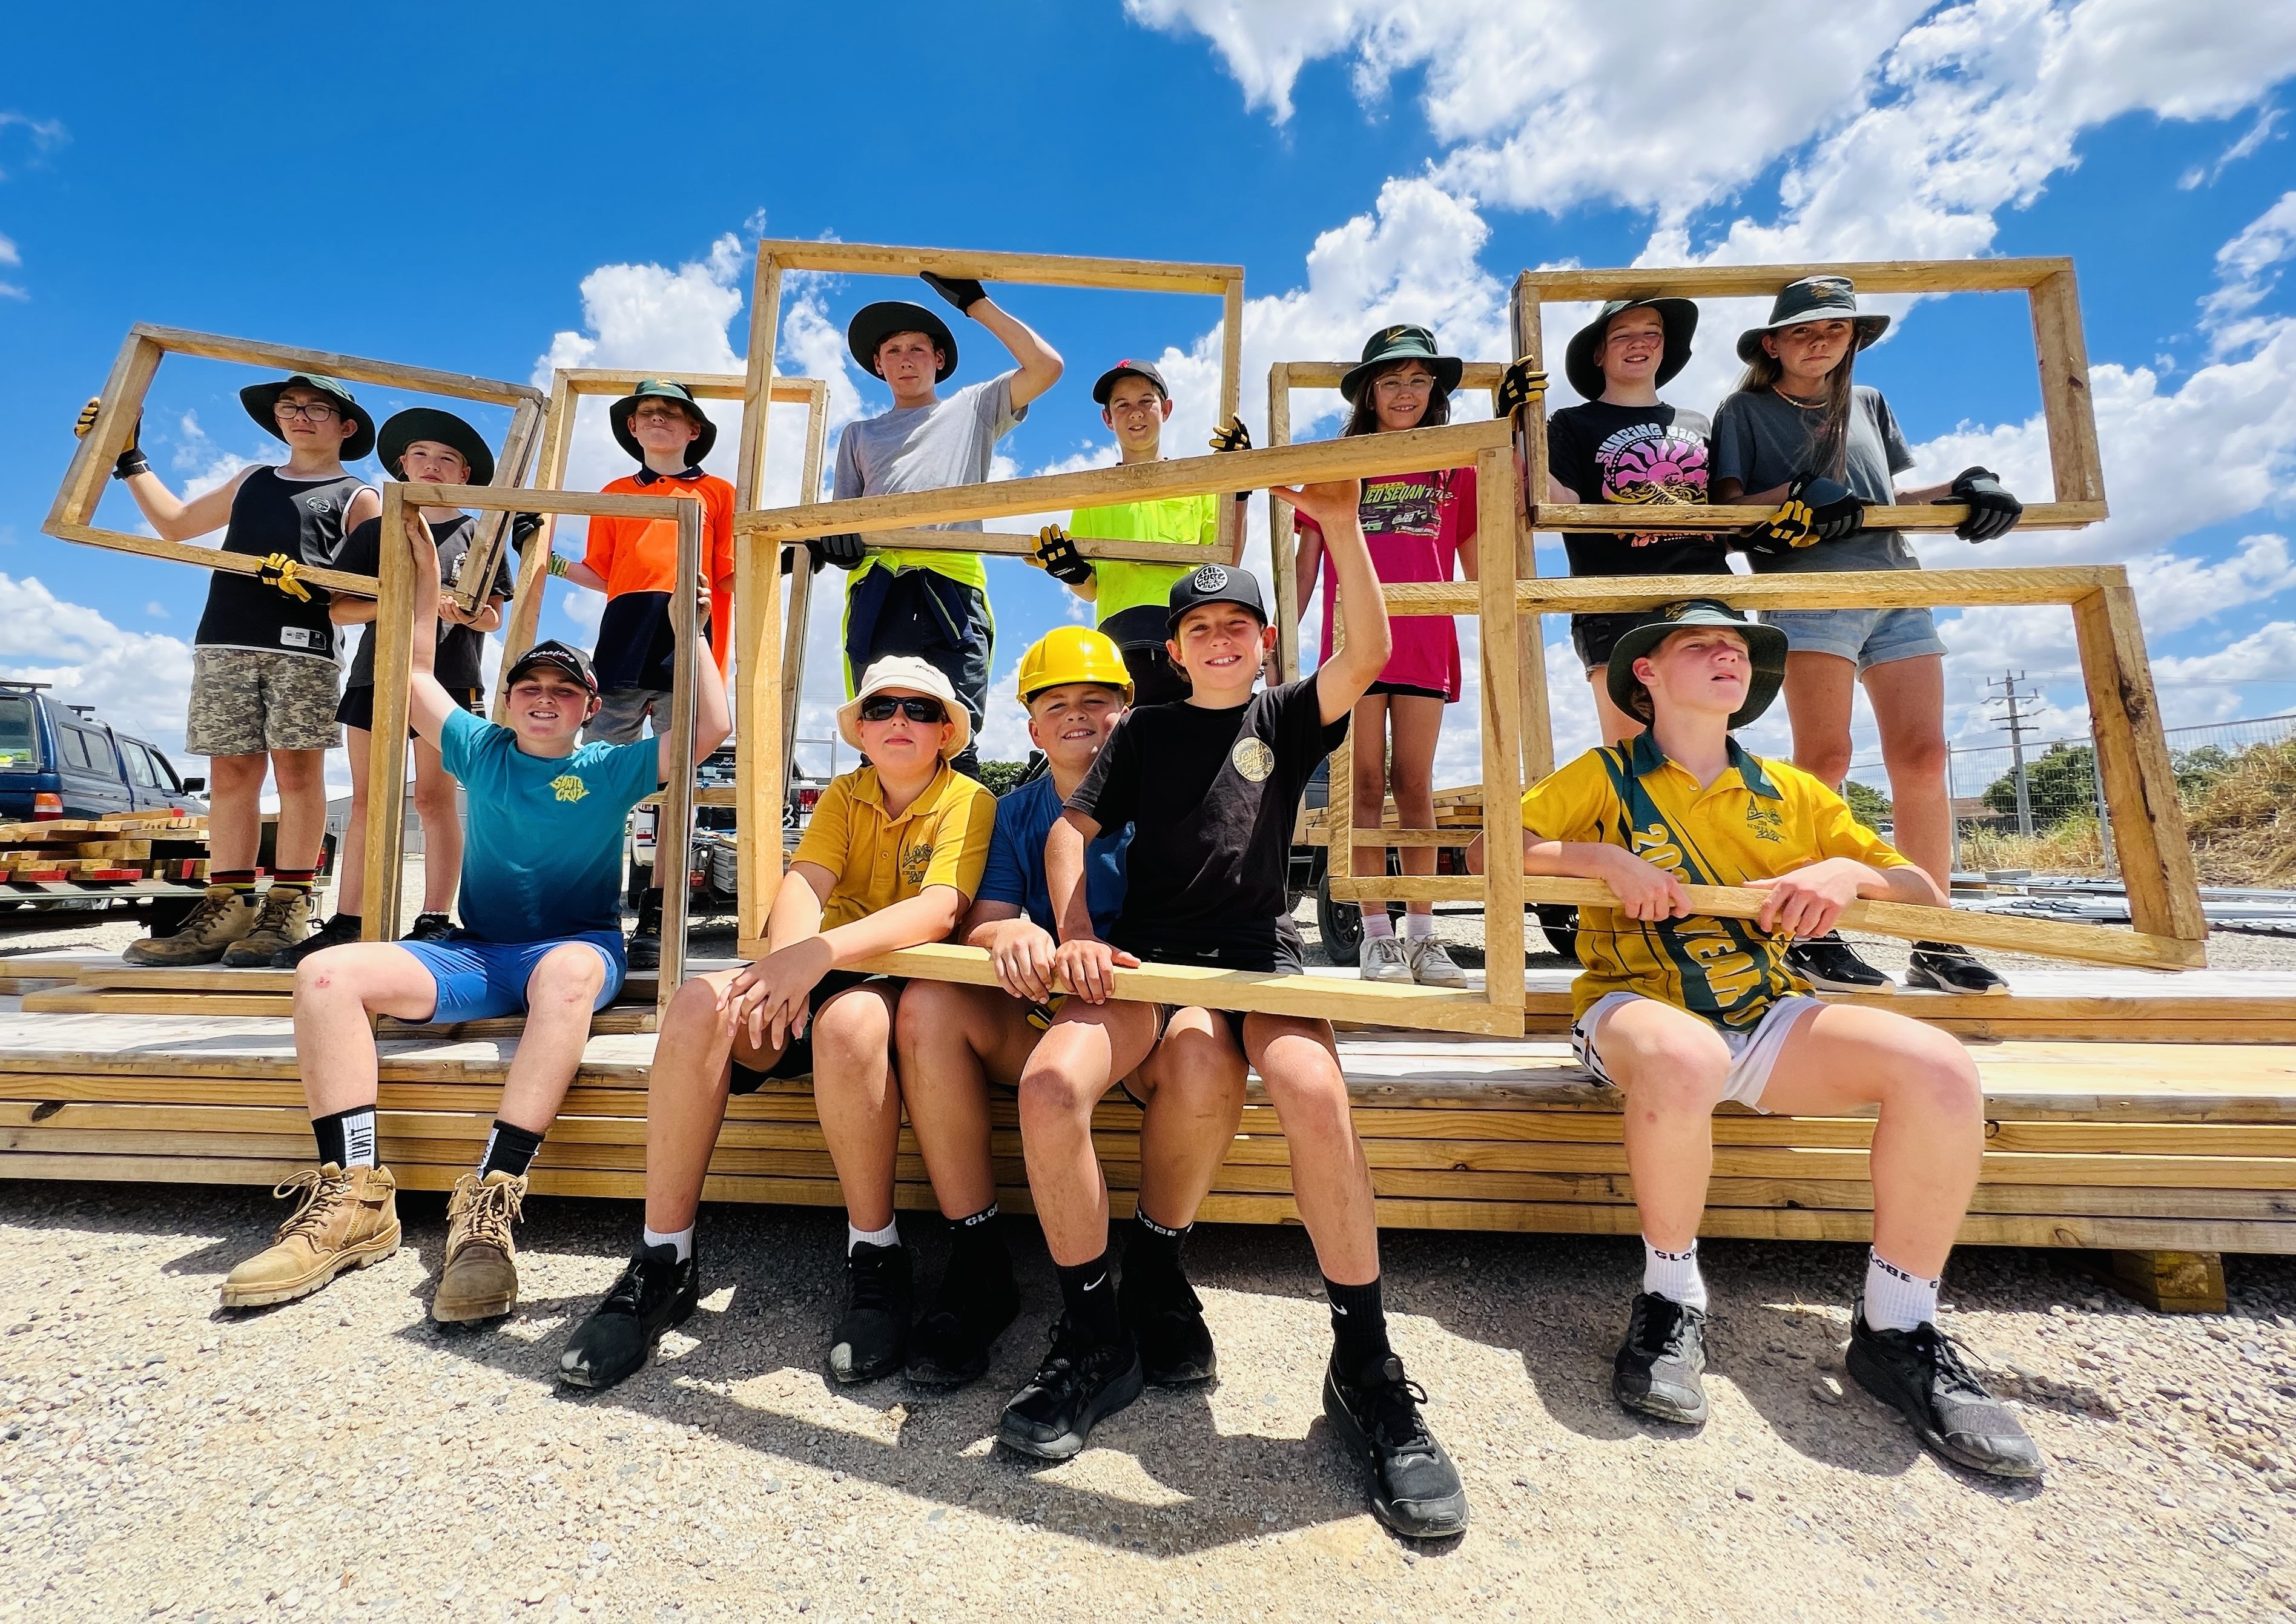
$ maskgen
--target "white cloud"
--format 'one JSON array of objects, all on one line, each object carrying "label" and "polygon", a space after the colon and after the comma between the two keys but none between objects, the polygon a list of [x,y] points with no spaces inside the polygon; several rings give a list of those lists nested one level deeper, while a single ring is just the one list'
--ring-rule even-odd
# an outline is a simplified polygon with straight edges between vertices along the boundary
[{"label": "white cloud", "polygon": [[97,717],[122,730],[158,744],[174,759],[183,757],[184,704],[191,679],[191,649],[184,640],[165,635],[135,632],[117,626],[95,609],[59,598],[36,577],[0,575],[0,673],[12,680],[49,683],[62,700],[94,705]]},{"label": "white cloud", "polygon": [[2296,560],[2292,560],[2287,537],[2278,534],[2255,534],[2242,538],[2232,554],[2211,563],[2177,555],[2156,554],[2132,561],[2128,570],[2148,636],[2155,637],[2198,624],[2226,611],[2263,602],[2296,585]]},{"label": "white cloud", "polygon": [[2267,140],[2279,138],[2276,132],[2284,111],[2276,106],[2267,105],[2259,109],[2249,129],[2224,150],[2211,165],[2190,168],[2177,182],[2180,189],[2190,190],[2213,184],[2229,166],[2259,151]]},{"label": "white cloud", "polygon": [[2278,285],[2281,267],[2296,250],[2296,191],[2291,191],[2219,250],[2216,258],[2219,286],[2201,301],[2202,327],[2210,335],[2211,356],[2232,354],[2264,342],[2276,324],[2251,313]]}]

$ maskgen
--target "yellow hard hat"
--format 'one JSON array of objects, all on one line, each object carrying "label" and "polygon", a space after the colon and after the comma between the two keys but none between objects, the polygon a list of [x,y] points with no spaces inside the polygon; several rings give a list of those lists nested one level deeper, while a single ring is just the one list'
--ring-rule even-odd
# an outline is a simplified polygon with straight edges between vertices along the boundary
[{"label": "yellow hard hat", "polygon": [[1128,704],[1132,693],[1131,680],[1120,652],[1111,637],[1095,629],[1072,625],[1055,628],[1029,648],[1020,663],[1017,691],[1024,708],[1042,691],[1061,685],[1081,682],[1099,684],[1121,689]]}]

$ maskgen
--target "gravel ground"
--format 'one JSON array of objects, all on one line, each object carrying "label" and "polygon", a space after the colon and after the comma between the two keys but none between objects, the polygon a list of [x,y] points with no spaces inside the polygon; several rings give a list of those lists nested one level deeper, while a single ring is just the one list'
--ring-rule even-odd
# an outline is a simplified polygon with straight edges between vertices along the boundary
[{"label": "gravel ground", "polygon": [[[214,1308],[220,1274],[266,1240],[275,1212],[257,1191],[12,1184],[0,1204],[0,1619],[505,1618],[910,1620],[1683,1618],[2263,1618],[2296,1605],[2296,1260],[2231,1259],[2232,1312],[2221,1316],[2158,1316],[2102,1292],[2063,1254],[1966,1251],[1948,1278],[1950,1318],[2016,1398],[2051,1462],[2044,1484],[2002,1487],[1940,1465],[1839,1366],[1857,1248],[1713,1243],[1712,1419],[1696,1433],[1631,1419],[1607,1398],[1608,1365],[1638,1263],[1631,1241],[1395,1234],[1385,1244],[1396,1339],[1470,1485],[1474,1521],[1463,1538],[1414,1549],[1379,1529],[1316,1405],[1325,1324],[1310,1250],[1298,1230],[1208,1229],[1190,1254],[1221,1351],[1223,1380],[1205,1392],[1152,1392],[1062,1468],[1028,1471],[989,1448],[997,1406],[1029,1374],[1056,1289],[1032,1226],[1009,1219],[1027,1305],[983,1383],[942,1397],[894,1381],[840,1391],[818,1368],[838,1293],[836,1214],[716,1207],[704,1217],[705,1307],[651,1367],[612,1394],[562,1397],[551,1378],[569,1329],[613,1277],[636,1218],[629,1204],[537,1200],[522,1228],[526,1304],[510,1321],[442,1333],[423,1316],[445,1229],[438,1197],[402,1197],[407,1247],[304,1303],[232,1317]],[[913,1220],[933,1276],[940,1240]]]}]

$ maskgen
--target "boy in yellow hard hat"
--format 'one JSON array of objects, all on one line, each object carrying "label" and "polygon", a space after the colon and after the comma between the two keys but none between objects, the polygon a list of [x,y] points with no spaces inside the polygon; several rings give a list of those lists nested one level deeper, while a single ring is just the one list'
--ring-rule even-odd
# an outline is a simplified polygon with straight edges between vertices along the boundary
[{"label": "boy in yellow hard hat", "polygon": [[[1124,715],[1131,690],[1124,652],[1103,633],[1073,626],[1057,628],[1027,651],[1017,681],[1033,742],[1046,754],[1048,772],[1001,798],[980,890],[956,937],[991,954],[999,988],[920,980],[907,986],[898,1011],[896,1039],[904,1101],[942,1213],[953,1226],[951,1259],[937,1300],[912,1333],[906,1374],[926,1386],[955,1386],[978,1378],[1019,1303],[1009,1259],[996,1230],[988,1085],[1013,1089],[1050,1017],[1055,926],[1044,859],[1046,836]],[[1121,1085],[1142,1109],[1140,1192],[1116,1300],[1140,1349],[1145,1381],[1168,1387],[1209,1380],[1217,1368],[1210,1332],[1181,1266],[1181,1248],[1240,1122],[1247,1068],[1230,1023],[1201,1008],[1173,1013],[1160,1043]],[[1125,824],[1091,841],[1084,857],[1088,906],[1105,929],[1121,906],[1131,827]],[[1065,1101],[1062,1130],[1088,1141],[1096,1098],[1079,1091]]]}]

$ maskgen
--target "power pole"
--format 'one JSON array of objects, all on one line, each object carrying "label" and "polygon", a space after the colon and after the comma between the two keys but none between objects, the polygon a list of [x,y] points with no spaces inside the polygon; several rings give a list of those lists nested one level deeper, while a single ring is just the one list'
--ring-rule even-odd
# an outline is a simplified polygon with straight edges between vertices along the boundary
[{"label": "power pole", "polygon": [[2005,706],[2005,718],[1995,729],[2010,733],[2014,792],[2019,833],[2030,838],[2034,832],[2022,741],[2024,730],[2034,718],[2023,706],[2038,701],[2038,696],[2031,693],[2020,693],[2016,685],[2026,678],[2023,672],[2005,670],[2005,677],[1998,682],[1988,679],[1986,686],[2004,690],[1999,695],[1988,695],[1984,703]]}]

